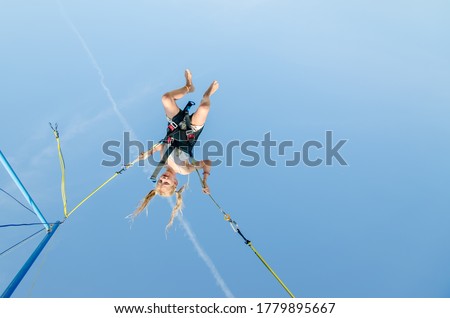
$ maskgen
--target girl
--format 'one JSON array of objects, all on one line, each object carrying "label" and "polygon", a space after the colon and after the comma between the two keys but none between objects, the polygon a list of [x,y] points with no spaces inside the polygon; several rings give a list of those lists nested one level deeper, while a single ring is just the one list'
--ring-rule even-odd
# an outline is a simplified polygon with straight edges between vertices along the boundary
[{"label": "girl", "polygon": [[[158,180],[154,189],[150,191],[140,203],[138,207],[130,217],[134,218],[139,215],[147,206],[152,198],[158,195],[165,197],[169,197],[176,193],[176,204],[172,211],[170,219],[166,229],[171,227],[175,217],[182,207],[182,195],[185,185],[177,191],[178,181],[176,177],[177,173],[184,175],[188,175],[197,169],[203,169],[203,193],[208,194],[210,193],[207,181],[211,168],[211,160],[206,160],[198,161],[193,164],[190,162],[189,154],[177,147],[170,155],[165,165],[165,171]],[[187,94],[193,92],[195,88],[192,82],[192,76],[190,70],[185,70],[186,85],[178,89],[165,93],[162,97],[162,103],[169,123],[176,117],[183,113],[175,102]],[[218,90],[219,86],[218,81],[214,81],[204,93],[200,104],[196,112],[190,116],[191,120],[191,128],[195,135],[195,141],[201,132],[206,121],[210,108],[210,97]],[[159,151],[162,159],[168,147],[168,144],[161,144],[145,152],[140,154],[136,160],[145,160],[155,152]]]}]

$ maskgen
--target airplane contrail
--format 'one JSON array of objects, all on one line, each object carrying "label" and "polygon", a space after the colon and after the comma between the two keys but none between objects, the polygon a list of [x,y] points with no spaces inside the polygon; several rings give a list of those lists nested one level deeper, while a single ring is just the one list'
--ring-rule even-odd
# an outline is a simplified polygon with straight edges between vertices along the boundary
[{"label": "airplane contrail", "polygon": [[110,90],[105,82],[105,78],[104,74],[102,70],[90,49],[85,40],[74,24],[66,13],[62,4],[59,0],[57,2],[59,6],[61,15],[62,15],[66,22],[74,33],[88,56],[89,59],[99,76],[100,80],[100,84],[105,92],[108,99],[111,104],[114,111],[119,119],[126,130],[130,132],[132,138],[136,140],[136,136],[133,131],[131,127],[126,119],[122,114]]},{"label": "airplane contrail", "polygon": [[[203,260],[205,264],[208,268],[213,276],[217,284],[228,298],[233,298],[235,297],[227,285],[217,269],[214,263],[208,255],[204,250],[200,244],[194,232],[191,228],[188,222],[184,220],[180,212],[177,217],[189,239],[193,245],[199,257]],[[174,207],[173,197],[169,197],[168,200],[172,208]]]},{"label": "airplane contrail", "polygon": [[213,262],[207,254],[203,249],[197,239],[188,222],[184,220],[182,216],[179,213],[178,218],[182,226],[200,257],[208,267],[217,283],[224,293],[226,297],[230,298],[234,298],[234,296],[230,290],[221,276]]}]

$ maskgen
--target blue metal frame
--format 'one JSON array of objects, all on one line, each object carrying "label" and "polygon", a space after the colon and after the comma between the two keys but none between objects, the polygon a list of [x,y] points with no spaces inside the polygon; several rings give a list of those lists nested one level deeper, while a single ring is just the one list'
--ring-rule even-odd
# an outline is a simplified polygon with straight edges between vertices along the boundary
[{"label": "blue metal frame", "polygon": [[57,221],[50,229],[45,236],[41,242],[20,270],[16,275],[9,285],[5,290],[1,296],[1,298],[10,298],[13,293],[35,261],[51,238],[61,223]]},{"label": "blue metal frame", "polygon": [[44,248],[59,226],[62,222],[57,222],[50,226],[37,206],[24,186],[1,151],[0,149],[0,161],[3,165],[24,196],[47,231],[47,233],[41,242],[16,275],[9,285],[2,294],[0,298],[9,298],[13,293]]},{"label": "blue metal frame", "polygon": [[50,231],[50,227],[48,223],[35,203],[20,180],[3,154],[1,150],[0,151],[0,161],[3,165],[15,183],[22,193],[25,198],[33,209],[35,213],[40,220],[43,224],[47,231]]}]

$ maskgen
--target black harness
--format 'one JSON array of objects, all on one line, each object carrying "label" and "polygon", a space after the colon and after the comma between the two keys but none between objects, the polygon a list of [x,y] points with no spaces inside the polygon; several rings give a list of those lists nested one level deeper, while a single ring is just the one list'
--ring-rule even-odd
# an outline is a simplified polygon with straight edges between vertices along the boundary
[{"label": "black harness", "polygon": [[190,107],[196,104],[190,100],[185,107],[175,116],[169,121],[166,135],[160,142],[160,144],[167,144],[168,147],[152,175],[151,180],[155,182],[158,175],[161,170],[165,165],[171,153],[177,148],[189,155],[191,157],[193,157],[193,148],[197,140],[203,129],[203,127],[197,131],[192,130],[191,120],[192,116],[189,113]]}]

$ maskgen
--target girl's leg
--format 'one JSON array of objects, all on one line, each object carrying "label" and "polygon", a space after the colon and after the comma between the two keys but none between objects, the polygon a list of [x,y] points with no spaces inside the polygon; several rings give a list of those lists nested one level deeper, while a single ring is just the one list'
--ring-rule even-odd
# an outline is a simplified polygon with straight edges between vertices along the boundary
[{"label": "girl's leg", "polygon": [[199,126],[201,126],[205,124],[210,108],[210,97],[216,92],[219,87],[219,83],[215,80],[206,91],[203,96],[203,98],[197,110],[193,115],[192,120],[192,125]]},{"label": "girl's leg", "polygon": [[185,71],[186,84],[184,87],[165,93],[162,97],[162,101],[165,111],[167,117],[171,119],[177,114],[180,110],[175,101],[181,98],[188,93],[193,92],[195,88],[192,83],[192,76],[189,70]]}]

